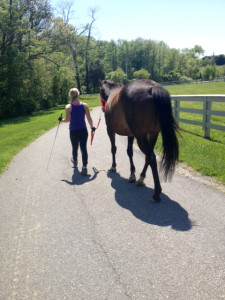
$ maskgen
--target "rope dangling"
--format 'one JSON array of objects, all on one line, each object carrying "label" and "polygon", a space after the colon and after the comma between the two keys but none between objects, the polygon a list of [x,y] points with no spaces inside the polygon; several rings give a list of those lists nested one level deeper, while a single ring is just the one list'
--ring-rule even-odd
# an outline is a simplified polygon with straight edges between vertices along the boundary
[{"label": "rope dangling", "polygon": [[96,130],[92,130],[91,133],[91,140],[90,144],[92,145],[93,140],[94,138],[95,132],[98,128],[101,120],[101,114],[96,128],[94,129]]},{"label": "rope dangling", "polygon": [[92,145],[93,140],[94,138],[95,132],[98,128],[101,120],[101,113],[102,111],[105,112],[105,108],[107,103],[107,101],[101,98],[100,100],[101,104],[101,106],[102,110],[100,110],[100,114],[98,123],[96,128],[94,129],[96,130],[92,130],[91,135],[91,140],[90,144]]}]

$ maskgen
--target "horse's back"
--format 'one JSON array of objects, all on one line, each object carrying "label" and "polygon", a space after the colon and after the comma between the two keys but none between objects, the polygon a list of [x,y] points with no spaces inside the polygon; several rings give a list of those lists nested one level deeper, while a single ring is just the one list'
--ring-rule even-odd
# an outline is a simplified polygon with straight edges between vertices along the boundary
[{"label": "horse's back", "polygon": [[155,86],[160,86],[159,84],[153,81],[149,80],[138,80],[129,83],[121,89],[120,98],[120,102],[123,108],[125,115],[126,121],[129,127],[135,136],[142,136],[148,134],[152,135],[156,134],[157,135],[160,130],[159,120],[158,120],[155,109],[155,102],[153,97],[151,93],[151,88]]},{"label": "horse's back", "polygon": [[158,104],[163,103],[163,98],[166,101],[170,100],[168,92],[159,84],[150,80],[136,80],[125,85],[125,86],[116,88],[111,92],[107,102],[106,111],[105,113],[107,128],[112,131],[120,135],[142,137],[147,135],[153,139],[157,136],[160,130],[160,122],[158,114],[159,110]]}]

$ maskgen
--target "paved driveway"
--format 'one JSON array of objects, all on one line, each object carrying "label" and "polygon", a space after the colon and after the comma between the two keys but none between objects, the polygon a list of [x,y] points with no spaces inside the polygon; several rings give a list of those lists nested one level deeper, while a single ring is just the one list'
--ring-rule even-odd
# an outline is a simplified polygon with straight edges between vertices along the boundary
[{"label": "paved driveway", "polygon": [[[88,145],[89,159],[89,176],[83,177],[71,166],[71,148],[68,132],[68,124],[60,124],[58,134],[48,170],[46,168],[55,134],[57,128],[52,129],[26,148],[15,157],[7,170],[0,178],[0,262],[1,266],[0,293],[0,300],[31,299],[37,300],[87,299],[94,300],[157,299],[189,299],[225,299],[225,195],[195,180],[176,173],[170,183],[162,182],[163,193],[161,204],[154,204],[149,201],[153,192],[153,182],[150,169],[147,174],[146,187],[138,187],[127,182],[129,174],[129,162],[126,152],[126,137],[117,137],[117,150],[118,173],[107,173],[111,163],[110,143],[107,136],[103,117],[92,146]],[[144,156],[136,149],[134,155],[134,159],[138,175],[143,168]],[[93,118],[97,124],[100,108],[96,108],[92,113]]]}]

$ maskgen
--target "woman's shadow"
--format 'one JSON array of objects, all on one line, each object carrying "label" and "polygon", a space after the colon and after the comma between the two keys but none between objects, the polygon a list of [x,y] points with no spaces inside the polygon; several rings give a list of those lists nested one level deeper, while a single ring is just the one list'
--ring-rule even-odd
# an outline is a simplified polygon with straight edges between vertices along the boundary
[{"label": "woman's shadow", "polygon": [[80,174],[78,168],[74,168],[74,171],[72,176],[71,181],[64,179],[63,179],[60,181],[65,182],[70,185],[81,185],[91,181],[95,180],[97,176],[100,171],[93,167],[92,170],[93,168],[94,175],[92,176],[89,174],[88,174],[85,176]]},{"label": "woman's shadow", "polygon": [[187,211],[183,208],[176,202],[172,200],[167,196],[165,194],[161,194],[161,201],[157,204],[151,203],[150,200],[153,194],[154,190],[145,186],[141,187],[138,187],[134,184],[128,183],[127,179],[123,178],[118,173],[108,172],[107,175],[111,180],[111,185],[115,192],[115,199],[120,206],[130,211],[137,218],[144,222],[155,225],[162,226],[171,226],[172,229],[179,231],[187,231],[191,229],[193,225],[191,220],[189,219]]}]

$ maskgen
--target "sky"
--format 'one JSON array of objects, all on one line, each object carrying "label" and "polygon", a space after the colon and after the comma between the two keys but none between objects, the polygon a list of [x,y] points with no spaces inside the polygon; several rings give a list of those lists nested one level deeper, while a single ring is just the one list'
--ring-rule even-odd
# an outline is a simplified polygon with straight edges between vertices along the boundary
[{"label": "sky", "polygon": [[[200,45],[204,50],[206,55],[216,55],[225,54],[225,0],[67,0],[73,2],[73,18],[70,22],[76,27],[82,24],[85,24],[91,21],[89,14],[90,9],[96,8],[97,10],[93,33],[95,38],[108,41],[122,39],[130,41],[137,38],[150,39],[156,41],[163,41],[171,48],[181,49],[188,48],[192,48],[196,45]],[[54,9],[63,1],[57,0],[49,0]]]}]

